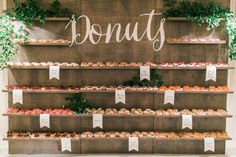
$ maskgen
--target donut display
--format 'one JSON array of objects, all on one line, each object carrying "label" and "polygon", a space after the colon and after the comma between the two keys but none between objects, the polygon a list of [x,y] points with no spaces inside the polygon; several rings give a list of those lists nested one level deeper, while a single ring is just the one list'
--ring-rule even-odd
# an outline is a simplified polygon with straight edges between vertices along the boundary
[{"label": "donut display", "polygon": [[[182,110],[174,109],[169,109],[165,110],[161,109],[157,110],[146,109],[144,110],[140,109],[136,109],[134,108],[130,110],[123,108],[119,110],[118,110],[114,108],[109,108],[105,109],[99,108],[97,109],[94,108],[90,109],[86,109],[85,115],[86,114],[94,114],[113,115],[159,115],[188,115],[205,116],[203,115],[212,116],[227,116],[229,115],[227,111],[220,109],[216,110],[210,109],[206,110],[198,109],[191,109],[193,110],[186,109]],[[44,110],[40,109],[31,109],[33,110],[25,109],[10,108],[7,110],[7,114],[18,114],[33,115],[42,114],[61,115],[75,115],[76,113],[69,109],[48,109]]]},{"label": "donut display", "polygon": [[187,63],[181,62],[167,63],[157,64],[150,62],[143,63],[141,62],[130,62],[132,63],[123,62],[117,63],[119,62],[83,62],[79,63],[71,62],[72,63],[66,62],[61,63],[59,62],[17,62],[9,62],[8,65],[11,66],[22,66],[26,67],[33,66],[35,67],[40,66],[46,67],[51,66],[70,67],[112,67],[132,67],[149,66],[154,68],[163,67],[187,67],[191,68],[204,67],[211,66],[209,65],[215,66],[220,68],[229,67],[229,65],[225,63],[220,63],[214,64],[210,62],[193,62]]},{"label": "donut display", "polygon": [[72,41],[61,39],[29,39],[26,41],[24,41],[16,39],[15,38],[14,42],[20,44],[26,43],[30,45],[39,44],[56,44],[54,45],[59,44],[70,44],[71,42]]},{"label": "donut display", "polygon": [[[135,0],[127,1],[123,0],[105,1],[60,1],[56,0],[50,2],[43,0],[33,4],[31,0],[24,2],[13,2],[4,8],[14,8],[11,13],[14,18],[11,25],[17,25],[8,29],[4,27],[7,34],[2,33],[3,39],[3,51],[1,61],[9,71],[3,72],[8,77],[2,77],[8,84],[2,89],[8,100],[3,115],[8,121],[8,131],[3,139],[8,141],[9,154],[130,154],[214,154],[224,154],[226,149],[226,141],[231,139],[227,131],[227,120],[233,117],[232,107],[228,108],[228,94],[234,93],[234,89],[229,86],[229,71],[235,68],[229,59],[236,58],[236,53],[233,53],[236,40],[227,37],[227,30],[232,32],[230,36],[236,36],[236,32],[228,28],[231,14],[225,11],[225,6],[230,6],[229,2],[197,2],[189,0],[181,2],[174,0],[157,0],[153,1]],[[192,10],[193,14],[201,14],[201,17],[184,16]],[[201,24],[204,28],[197,28],[194,24]],[[216,26],[219,27],[211,31],[205,30]],[[17,32],[13,32],[19,27],[24,30]],[[33,6],[28,7],[30,1]],[[217,18],[224,15],[222,19]],[[218,15],[213,15],[214,11]],[[31,22],[32,26],[28,27]]]},{"label": "donut display", "polygon": [[60,133],[40,132],[31,133],[29,132],[8,132],[7,134],[7,138],[10,139],[17,139],[15,138],[22,139],[51,139],[70,138],[74,139],[85,138],[120,138],[137,137],[141,138],[143,137],[164,138],[205,138],[209,137],[220,138],[229,138],[228,134],[225,132],[144,132],[137,131],[133,132],[93,132],[73,133],[66,133],[68,132]]},{"label": "donut display", "polygon": [[170,42],[184,42],[182,43],[186,42],[190,42],[195,43],[193,42],[198,43],[218,43],[222,41],[218,38],[169,38],[165,41]]},{"label": "donut display", "polygon": [[118,86],[66,86],[68,87],[60,86],[33,86],[15,85],[9,85],[5,88],[8,90],[20,89],[23,90],[37,90],[46,91],[46,90],[50,91],[60,90],[71,91],[75,90],[73,91],[82,90],[80,91],[86,90],[90,91],[91,90],[95,90],[99,91],[103,90],[112,91],[120,89],[126,90],[137,91],[163,91],[167,90],[182,91],[222,91],[226,92],[230,90],[229,89],[227,86],[211,86],[207,87],[199,86],[182,86],[184,87],[178,86],[170,86],[152,87],[142,87]]}]

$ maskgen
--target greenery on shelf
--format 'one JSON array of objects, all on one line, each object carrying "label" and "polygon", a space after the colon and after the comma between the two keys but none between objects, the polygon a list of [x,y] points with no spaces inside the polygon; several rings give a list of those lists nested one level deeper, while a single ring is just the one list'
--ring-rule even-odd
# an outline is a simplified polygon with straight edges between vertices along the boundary
[{"label": "greenery on shelf", "polygon": [[191,20],[198,26],[202,26],[202,24],[206,23],[208,24],[207,29],[207,30],[211,30],[219,26],[220,26],[221,21],[225,23],[228,34],[231,41],[229,47],[229,58],[233,60],[236,60],[236,19],[233,13],[227,8],[223,8],[217,4],[212,1],[211,1],[206,5],[200,2],[187,0],[183,0],[178,3],[176,0],[162,0],[164,1],[164,5],[166,8],[164,12],[164,16],[167,17],[186,17],[186,18]]},{"label": "greenery on shelf", "polygon": [[59,0],[55,0],[50,4],[49,8],[45,8],[41,7],[37,0],[27,0],[26,2],[22,3],[18,3],[17,0],[14,0],[15,7],[13,10],[15,14],[15,16],[17,20],[25,22],[27,26],[31,26],[31,22],[29,22],[33,19],[38,19],[42,22],[44,22],[46,16],[47,17],[70,17],[72,14],[67,8],[63,9],[61,8],[61,4]]},{"label": "greenery on shelf", "polygon": [[20,21],[24,24],[29,27],[32,25],[31,20],[39,19],[42,23],[43,21],[44,23],[45,17],[69,17],[73,14],[67,9],[63,9],[62,10],[61,5],[59,0],[55,0],[50,4],[49,8],[44,8],[39,4],[39,0],[27,0],[24,2],[20,2],[16,0],[14,0],[14,4],[15,6],[13,9],[5,11],[1,17],[0,18],[0,69],[2,69],[6,67],[8,62],[14,58],[18,51],[18,46],[15,42],[14,44],[14,39],[18,39],[24,42],[26,42],[28,37],[28,34],[24,26],[20,26],[16,31],[15,25],[14,27],[13,21],[16,20]]},{"label": "greenery on shelf", "polygon": [[141,81],[140,82],[140,77],[136,76],[133,77],[132,80],[127,81],[122,84],[124,86],[132,86],[130,87],[134,86],[147,87],[160,87],[163,83],[161,76],[158,74],[157,74],[155,70],[151,70],[150,77],[150,81],[149,81],[146,79],[145,79]]},{"label": "greenery on shelf", "polygon": [[19,39],[25,42],[26,42],[28,35],[28,33],[24,31],[23,25],[16,29],[12,23],[12,21],[14,18],[12,15],[6,12],[4,12],[2,16],[0,18],[0,69],[1,69],[5,68],[7,64],[10,60],[14,58],[18,51],[18,46],[15,44],[13,42],[14,39]]},{"label": "greenery on shelf", "polygon": [[70,109],[76,113],[78,114],[82,114],[86,112],[86,108],[92,108],[93,106],[93,104],[92,104],[82,97],[80,93],[78,93],[71,96],[72,97],[68,97],[67,96],[66,101],[68,101],[68,104],[63,106],[64,109]]}]

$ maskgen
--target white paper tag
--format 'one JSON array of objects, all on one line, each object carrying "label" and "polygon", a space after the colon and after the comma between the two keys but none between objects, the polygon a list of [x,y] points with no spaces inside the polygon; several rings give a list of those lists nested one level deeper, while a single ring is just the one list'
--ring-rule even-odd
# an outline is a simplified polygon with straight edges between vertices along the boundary
[{"label": "white paper tag", "polygon": [[93,114],[93,128],[94,128],[98,127],[102,129],[103,127],[103,115],[101,114]]},{"label": "white paper tag", "polygon": [[183,129],[187,128],[192,129],[192,115],[182,115],[182,129]]},{"label": "white paper tag", "polygon": [[116,90],[115,93],[115,104],[120,103],[120,102],[124,104],[126,103],[126,97],[125,90]]},{"label": "white paper tag", "polygon": [[150,82],[150,66],[140,66],[140,81],[144,80],[145,79],[149,80]]},{"label": "white paper tag", "polygon": [[204,141],[204,152],[210,151],[215,152],[215,142],[214,138],[205,138]]},{"label": "white paper tag", "polygon": [[175,101],[175,91],[173,90],[167,90],[165,91],[164,100],[164,104],[168,104],[169,103],[173,105],[174,105]]},{"label": "white paper tag", "polygon": [[133,150],[137,151],[138,153],[139,149],[139,141],[138,137],[129,137],[128,141],[129,139],[129,152]]},{"label": "white paper tag", "polygon": [[58,79],[59,81],[60,77],[60,66],[50,66],[49,74],[49,78],[50,80],[54,79]]},{"label": "white paper tag", "polygon": [[24,91],[20,90],[16,89],[18,90],[13,90],[13,94],[12,92],[13,96],[13,104],[14,104],[18,103],[23,104],[23,92]]},{"label": "white paper tag", "polygon": [[206,70],[206,81],[207,81],[211,80],[216,81],[217,74],[217,70],[216,66],[208,66]]},{"label": "white paper tag", "polygon": [[50,128],[50,115],[48,114],[40,114],[40,128],[41,128],[45,127]]},{"label": "white paper tag", "polygon": [[61,138],[61,150],[62,152],[67,151],[71,152],[72,151],[71,148],[71,138]]}]

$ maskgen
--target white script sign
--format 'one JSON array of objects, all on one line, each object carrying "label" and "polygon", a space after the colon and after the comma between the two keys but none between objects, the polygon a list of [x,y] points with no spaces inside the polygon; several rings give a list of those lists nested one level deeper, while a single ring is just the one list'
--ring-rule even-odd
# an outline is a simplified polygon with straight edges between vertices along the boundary
[{"label": "white script sign", "polygon": [[72,151],[71,146],[71,138],[61,138],[61,148],[62,152],[67,151],[71,152]]},{"label": "white script sign", "polygon": [[129,139],[129,152],[133,150],[137,151],[138,153],[139,149],[139,141],[138,137],[129,137],[128,141]]},{"label": "white script sign", "polygon": [[215,152],[215,139],[213,138],[205,138],[204,141],[204,152],[210,151]]},{"label": "white script sign", "polygon": [[[116,41],[116,42],[120,43],[121,42],[125,39],[129,41],[133,40],[137,42],[141,41],[145,36],[146,36],[148,40],[153,42],[153,50],[157,52],[160,51],[163,46],[165,41],[165,37],[164,24],[166,20],[164,17],[160,22],[160,25],[155,34],[152,34],[153,30],[152,29],[152,25],[154,16],[157,16],[163,14],[161,13],[155,13],[155,10],[153,10],[149,13],[145,13],[140,15],[142,17],[148,17],[146,28],[142,33],[138,32],[139,27],[139,23],[137,21],[134,25],[132,29],[131,27],[132,23],[128,23],[125,28],[122,29],[122,25],[119,23],[117,23],[112,26],[112,24],[108,23],[106,30],[102,29],[101,25],[94,23],[96,24],[91,24],[91,22],[88,16],[84,15],[79,16],[76,20],[75,15],[72,16],[72,18],[66,26],[65,29],[66,29],[71,25],[72,34],[71,43],[70,47],[74,44],[81,45],[88,40],[93,44],[98,44],[101,40],[102,37],[105,37],[105,43],[110,43],[112,36],[115,35]],[[85,20],[85,27],[86,29],[84,37],[81,33],[78,33],[76,29],[76,25],[78,20]],[[81,41],[78,41],[78,38],[81,38]],[[122,32],[126,32],[124,33],[122,35]],[[122,30],[124,29],[125,31]]]},{"label": "white script sign", "polygon": [[23,91],[21,90],[13,90],[13,95],[12,93],[13,97],[13,104],[14,104],[18,103],[23,104]]}]

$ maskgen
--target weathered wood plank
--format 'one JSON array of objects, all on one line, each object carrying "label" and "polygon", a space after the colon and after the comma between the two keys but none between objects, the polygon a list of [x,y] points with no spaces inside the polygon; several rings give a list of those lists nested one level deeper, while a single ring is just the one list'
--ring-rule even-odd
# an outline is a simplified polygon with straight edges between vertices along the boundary
[{"label": "weathered wood plank", "polygon": [[[139,76],[139,69],[119,69],[115,70],[111,69],[82,69],[78,70],[70,69],[60,70],[60,80],[49,80],[49,69],[36,69],[38,70],[30,69],[12,69],[9,73],[10,78],[22,78],[20,79],[15,79],[11,81],[11,84],[25,85],[27,84],[31,86],[78,86],[91,85],[102,86],[100,85],[109,86],[113,85],[117,86],[131,79],[135,76]],[[211,81],[206,82],[205,80],[206,74],[206,70],[184,69],[186,70],[180,69],[157,69],[156,72],[161,76],[164,83],[163,85],[170,86],[168,85],[187,86],[185,85],[192,86],[223,86],[227,85],[227,78],[228,70],[217,70],[217,82]]]},{"label": "weathered wood plank", "polygon": [[[146,131],[162,131],[166,132],[173,131],[193,131],[189,129],[182,129],[182,121],[181,116],[171,116],[167,117],[163,116],[152,116],[148,115],[144,116],[110,116],[104,115],[103,120],[103,129],[97,128],[93,128],[93,124],[92,115],[82,116],[55,116],[51,115],[50,118],[50,129],[46,128],[40,128],[39,120],[39,116],[9,116],[10,123],[9,128],[10,131],[16,131],[21,132],[25,131],[36,132],[44,131],[61,132],[78,132],[93,131],[91,132],[98,131],[126,131],[131,132],[139,130]],[[194,116],[193,119],[193,130],[201,132],[208,131],[225,131],[226,125],[226,117],[214,116],[211,117],[207,116],[198,117]],[[20,126],[16,125],[20,122]]]}]

